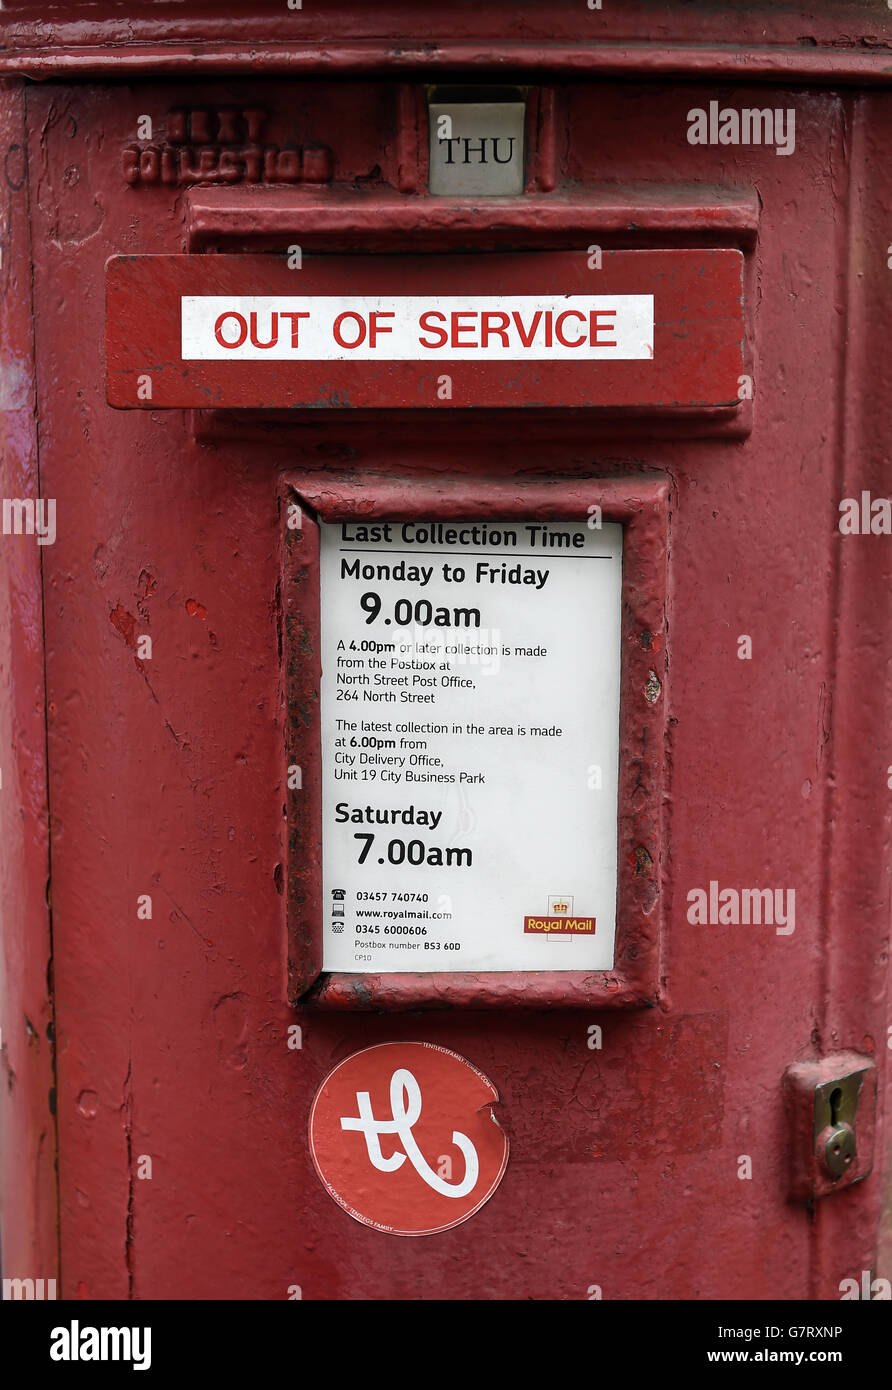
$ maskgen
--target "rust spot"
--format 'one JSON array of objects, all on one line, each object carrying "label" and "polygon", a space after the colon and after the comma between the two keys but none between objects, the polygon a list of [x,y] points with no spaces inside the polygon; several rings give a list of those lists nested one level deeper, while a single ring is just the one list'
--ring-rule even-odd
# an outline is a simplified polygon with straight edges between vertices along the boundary
[{"label": "rust spot", "polygon": [[193,599],[186,600],[185,608],[188,614],[193,617],[197,617],[204,621],[207,619],[207,608],[199,602]]},{"label": "rust spot", "polygon": [[372,1002],[372,994],[366,982],[362,980],[356,979],[350,982],[351,993],[359,1007],[370,1007]]},{"label": "rust spot", "polygon": [[652,857],[644,846],[637,846],[628,859],[632,867],[634,876],[645,876],[649,877],[653,864]]},{"label": "rust spot", "polygon": [[136,636],[135,632],[136,618],[120,605],[117,605],[110,614],[110,621],[129,647],[136,648]]}]

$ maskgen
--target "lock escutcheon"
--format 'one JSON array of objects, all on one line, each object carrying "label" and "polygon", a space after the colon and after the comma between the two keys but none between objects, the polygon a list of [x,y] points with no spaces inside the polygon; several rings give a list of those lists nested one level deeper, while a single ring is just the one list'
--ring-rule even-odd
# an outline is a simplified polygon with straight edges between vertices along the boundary
[{"label": "lock escutcheon", "polygon": [[856,1156],[855,1118],[861,1086],[861,1074],[838,1077],[815,1089],[815,1156],[834,1180],[840,1178],[852,1165]]},{"label": "lock escutcheon", "polygon": [[792,1171],[791,1194],[795,1199],[809,1201],[843,1191],[868,1176],[871,1171],[875,1134],[876,1088],[876,1062],[871,1058],[852,1051],[842,1051],[816,1059],[792,1064],[784,1075],[792,1142]]}]

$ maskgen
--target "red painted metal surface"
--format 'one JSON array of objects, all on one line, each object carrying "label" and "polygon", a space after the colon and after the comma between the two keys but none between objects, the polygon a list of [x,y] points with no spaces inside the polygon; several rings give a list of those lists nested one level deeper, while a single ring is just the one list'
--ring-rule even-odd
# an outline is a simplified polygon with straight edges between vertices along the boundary
[{"label": "red painted metal surface", "polygon": [[[675,246],[754,246],[759,224],[759,201],[754,191],[716,184],[700,185],[691,181],[671,182],[654,177],[642,182],[576,187],[572,197],[538,198],[516,197],[474,202],[446,197],[403,197],[385,183],[374,188],[374,217],[369,217],[369,195],[356,187],[337,185],[323,191],[312,188],[197,186],[184,191],[189,251],[228,251],[244,247],[281,252],[284,238],[315,250],[413,253],[467,247],[492,250],[501,245],[546,249],[587,247],[591,235],[609,236],[611,245],[633,247],[656,243]],[[410,158],[414,176],[422,167],[423,145],[413,133]],[[405,165],[383,165],[387,177],[401,178]],[[529,152],[532,164],[541,167],[536,146]]]},{"label": "red painted metal surface", "polygon": [[548,6],[481,4],[476,0],[456,0],[442,16],[407,0],[394,0],[371,9],[362,0],[285,12],[277,0],[252,4],[250,42],[245,42],[243,17],[217,0],[187,0],[174,11],[161,11],[148,0],[131,0],[124,15],[115,0],[97,4],[60,0],[18,0],[5,29],[7,70],[72,76],[106,71],[131,74],[147,69],[178,75],[228,70],[263,76],[325,69],[334,73],[471,72],[477,81],[489,72],[562,72],[570,75],[639,74],[737,79],[887,83],[892,24],[885,7],[870,0],[814,0],[810,3],[734,0],[708,5],[667,5],[664,0],[635,0],[594,10],[573,0],[550,0]]},{"label": "red painted metal surface", "polygon": [[[197,407],[307,408],[620,406],[737,406],[743,342],[742,254],[736,250],[608,252],[594,269],[586,247],[574,251],[515,255],[396,257],[307,256],[299,269],[289,266],[289,256],[115,257],[108,266],[106,354],[109,404],[128,408]],[[647,301],[652,318],[644,361],[623,324],[623,296]],[[181,335],[202,305],[186,306],[191,299],[210,300],[203,332],[191,348]],[[412,305],[402,333],[397,318],[401,303]],[[404,362],[389,355],[399,349],[414,354]],[[196,358],[199,350],[217,353],[211,361]],[[562,343],[563,358],[544,361]],[[598,355],[617,350],[617,360]],[[339,359],[315,356],[326,350]],[[448,395],[441,387],[448,372]]]},{"label": "red painted metal surface", "polygon": [[[3,1277],[50,1280],[57,1277],[55,1084],[53,1053],[52,958],[49,903],[49,841],[41,549],[35,535],[8,533],[0,532],[0,1115],[0,1209]],[[34,345],[24,92],[20,84],[0,83],[0,153],[4,171],[0,187],[0,495],[4,500],[48,498],[39,469],[35,406]]]},{"label": "red painted metal surface", "polygon": [[[243,20],[178,6],[160,43],[159,7],[97,12],[21,6],[4,30],[3,67],[51,79],[2,89],[5,147],[26,147],[26,183],[7,162],[3,212],[19,260],[3,302],[4,383],[10,343],[24,363],[25,399],[2,435],[7,486],[57,499],[58,535],[39,557],[18,537],[0,537],[0,572],[11,596],[2,649],[4,1069],[3,1272],[47,1275],[53,1243],[46,870],[38,563],[43,571],[58,1103],[61,1292],[67,1297],[285,1299],[296,1284],[307,1299],[586,1299],[597,1284],[606,1298],[839,1298],[840,1281],[875,1269],[888,1154],[889,728],[892,724],[892,556],[886,536],[840,536],[839,499],[888,493],[889,163],[892,123],[886,94],[839,84],[888,82],[888,15],[881,6],[620,8],[585,15],[600,37],[580,41],[581,6],[512,8],[506,34],[492,34],[493,6],[449,10],[452,43],[423,49],[406,42],[405,7],[354,10],[336,35],[263,9],[246,45]],[[445,515],[493,493],[512,504],[527,485],[600,489],[645,474],[670,494],[661,1000],[654,1008],[622,1010],[295,1010],[289,1002],[286,644],[282,641],[283,486],[331,510],[436,482]],[[109,256],[261,251],[313,209],[340,236],[395,254],[425,224],[424,251],[562,249],[557,226],[584,228],[606,248],[708,245],[710,208],[723,245],[743,249],[756,388],[751,431],[506,412],[358,418],[111,410],[104,399],[102,274]],[[317,1182],[305,1141],[311,1099],[336,1063],[364,1047],[397,1040],[434,1042],[464,1055],[496,1084],[513,1157],[495,1197],[463,1226],[401,1243],[352,1221]],[[464,65],[555,87],[537,191],[503,206],[445,206],[423,193],[418,131],[397,124],[420,105],[399,92]],[[271,143],[326,143],[335,155],[331,189],[129,186],[121,170],[142,114],[232,105],[267,109]],[[876,1164],[866,1180],[807,1207],[788,1199],[792,1167],[781,1080],[790,1065],[848,1049],[875,1060],[880,1074]],[[771,147],[688,145],[685,114],[709,101],[796,109],[796,156],[779,159]],[[689,922],[687,894],[712,882],[796,890],[795,933]],[[27,344],[29,226],[36,360]],[[379,231],[390,215],[402,228],[400,246]],[[753,638],[752,660],[737,659],[741,634]],[[10,1250],[39,1267],[12,1270]]]}]

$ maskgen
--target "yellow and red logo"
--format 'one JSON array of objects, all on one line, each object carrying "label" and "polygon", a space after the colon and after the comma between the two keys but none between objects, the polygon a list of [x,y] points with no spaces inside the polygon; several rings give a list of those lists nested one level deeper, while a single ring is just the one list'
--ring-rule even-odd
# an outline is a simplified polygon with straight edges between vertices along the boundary
[{"label": "yellow and red logo", "polygon": [[546,916],[524,916],[524,933],[545,934],[552,932],[558,932],[566,934],[594,934],[596,927],[596,919],[592,917]]},{"label": "yellow and red logo", "polygon": [[559,933],[568,935],[595,934],[597,920],[593,917],[571,915],[573,907],[573,898],[562,895],[549,897],[547,914],[542,916],[524,916],[524,933],[533,934]]}]

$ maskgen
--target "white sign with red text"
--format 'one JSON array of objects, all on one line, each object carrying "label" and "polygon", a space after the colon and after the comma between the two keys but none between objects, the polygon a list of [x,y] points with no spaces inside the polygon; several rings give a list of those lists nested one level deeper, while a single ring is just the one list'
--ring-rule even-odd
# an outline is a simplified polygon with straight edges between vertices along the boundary
[{"label": "white sign with red text", "polygon": [[537,295],[365,296],[181,296],[181,347],[183,360],[476,360],[558,360],[603,359],[644,360],[653,358],[654,302],[652,294],[582,295]]}]

